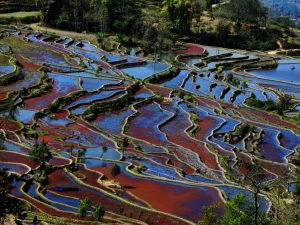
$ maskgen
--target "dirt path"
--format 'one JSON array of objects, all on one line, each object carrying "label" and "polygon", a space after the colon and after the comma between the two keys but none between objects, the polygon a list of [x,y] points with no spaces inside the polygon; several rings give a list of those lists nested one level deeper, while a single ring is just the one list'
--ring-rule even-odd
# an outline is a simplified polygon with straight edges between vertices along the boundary
[{"label": "dirt path", "polygon": [[38,23],[34,23],[36,24],[30,24],[29,26],[35,31],[39,31],[45,33],[50,33],[55,34],[61,36],[66,36],[76,40],[87,40],[91,42],[93,44],[98,44],[97,38],[96,35],[90,34],[86,34],[69,31],[67,31],[51,28],[45,27]]}]

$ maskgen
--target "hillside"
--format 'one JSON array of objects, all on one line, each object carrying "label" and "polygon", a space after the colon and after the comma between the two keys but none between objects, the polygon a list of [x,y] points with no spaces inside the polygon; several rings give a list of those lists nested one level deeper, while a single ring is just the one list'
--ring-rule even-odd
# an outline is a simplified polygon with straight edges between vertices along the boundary
[{"label": "hillside", "polygon": [[0,0],[0,225],[38,224],[43,225],[269,225],[300,225],[300,30],[294,23],[298,10],[297,1],[264,1],[273,10],[273,16],[261,0]]},{"label": "hillside", "polygon": [[8,13],[20,11],[32,11],[36,9],[35,2],[36,1],[28,0],[0,0],[0,13]]},{"label": "hillside", "polygon": [[280,16],[287,16],[296,19],[298,27],[300,24],[300,1],[298,0],[262,0],[265,5],[271,10],[273,16],[277,17]]}]

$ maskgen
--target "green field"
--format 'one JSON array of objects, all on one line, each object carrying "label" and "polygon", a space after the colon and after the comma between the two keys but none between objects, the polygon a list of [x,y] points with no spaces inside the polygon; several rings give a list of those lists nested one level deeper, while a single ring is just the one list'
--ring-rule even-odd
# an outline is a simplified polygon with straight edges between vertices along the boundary
[{"label": "green field", "polygon": [[8,13],[0,14],[0,18],[18,18],[33,17],[40,16],[40,12],[38,11],[31,11],[27,12],[23,11],[25,12],[18,12]]}]

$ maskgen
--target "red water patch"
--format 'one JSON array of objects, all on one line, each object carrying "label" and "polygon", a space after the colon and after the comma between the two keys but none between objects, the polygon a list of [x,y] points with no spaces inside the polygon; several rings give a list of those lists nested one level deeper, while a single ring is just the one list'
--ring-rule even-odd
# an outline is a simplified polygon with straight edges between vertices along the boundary
[{"label": "red water patch", "polygon": [[14,132],[8,131],[6,129],[5,134],[6,132],[6,138],[12,141],[16,142],[20,142],[19,136]]},{"label": "red water patch", "polygon": [[95,131],[92,130],[85,126],[78,123],[75,123],[68,125],[68,128],[72,129],[72,130],[80,132],[80,136],[83,137],[93,144],[98,146],[102,146],[113,147],[114,145],[115,144],[111,141],[105,138]]},{"label": "red water patch", "polygon": [[[157,127],[160,124],[164,121],[170,117],[164,114],[159,111],[158,106],[154,105],[152,107],[148,105],[144,106],[146,107],[140,107],[138,110],[139,114],[135,117],[129,121],[129,126],[127,130],[128,135],[135,137],[139,139],[144,140],[155,145],[165,145],[169,143],[163,138],[162,139],[163,135]],[[147,121],[147,125],[146,125],[140,121],[144,121],[143,120]]]},{"label": "red water patch", "polygon": [[263,160],[261,161],[260,162],[264,168],[279,176],[286,176],[286,174],[290,172],[288,166],[285,164],[276,164],[272,162]]},{"label": "red water patch", "polygon": [[198,142],[191,139],[185,134],[181,132],[176,133],[172,133],[166,132],[167,135],[169,140],[174,143],[192,151],[198,154],[201,162],[202,162],[209,168],[216,170],[221,170],[218,164],[216,156],[207,150],[204,144],[205,143]]},{"label": "red water patch", "polygon": [[16,58],[19,63],[23,66],[23,68],[29,71],[38,71],[41,66],[37,64],[35,64],[29,60],[24,57],[20,55],[16,55]]},{"label": "red water patch", "polygon": [[[211,204],[215,202],[219,202],[223,206],[224,206],[221,202],[217,190],[207,187],[201,187],[197,188],[189,186],[183,186],[179,184],[173,184],[165,182],[161,182],[149,179],[134,177],[133,175],[129,175],[125,172],[123,172],[115,178],[117,181],[122,184],[126,191],[131,193],[147,202],[154,208],[161,211],[170,213],[174,215],[180,216],[187,219],[197,221],[201,215],[201,208],[202,206]],[[101,172],[111,179],[113,179],[109,172],[111,167],[105,166]]]},{"label": "red water patch", "polygon": [[11,193],[12,195],[21,200],[29,202],[37,211],[52,215],[52,216],[56,216],[68,218],[79,219],[75,214],[67,213],[60,210],[57,210],[51,207],[46,204],[43,204],[39,201],[26,195],[20,195],[18,191],[18,194],[14,189]]},{"label": "red water patch", "polygon": [[252,114],[256,119],[265,124],[266,123],[280,127],[289,128],[287,129],[295,130],[299,131],[299,127],[297,125],[290,123],[286,121],[281,120],[281,118],[277,115],[276,115],[262,111],[252,108],[243,108],[243,110],[244,112]]},{"label": "red water patch", "polygon": [[195,171],[196,170],[189,165],[179,160],[174,156],[170,154],[166,153],[154,153],[149,155],[156,158],[156,160],[163,160],[163,163],[160,164],[164,164],[168,165],[167,162],[169,160],[170,160],[172,165],[177,168],[184,170],[186,174],[193,174]]},{"label": "red water patch", "polygon": [[12,131],[17,131],[21,129],[22,128],[21,124],[17,123],[18,122],[13,121],[0,117],[0,128],[5,130]]},{"label": "red water patch", "polygon": [[[52,125],[47,123],[43,120],[40,119],[38,120],[39,126],[35,129],[39,132],[45,133],[43,135],[39,135],[38,140],[42,142],[42,141],[46,143],[51,147],[49,148],[54,148],[55,146],[61,148],[67,144],[62,140],[73,137],[73,131],[65,126],[63,125]],[[64,110],[62,112],[56,113],[51,114],[50,117],[54,119],[66,119],[69,115],[68,111]]]},{"label": "red water patch", "polygon": [[[54,188],[58,187],[62,188],[63,187],[69,189],[71,188],[77,191],[71,191],[59,192],[59,193],[69,197],[74,197],[80,199],[84,199],[82,198],[87,197],[92,200],[94,204],[102,203],[107,210],[115,212],[122,215],[126,214],[127,215],[132,214],[132,218],[138,218],[138,209],[125,203],[111,197],[107,196],[102,193],[98,191],[81,186],[72,180],[61,170],[57,170],[49,175],[49,183],[47,186],[47,188],[53,191]],[[177,225],[186,224],[168,216],[155,213],[144,210],[139,220],[145,221],[146,218],[149,218],[148,224],[149,223],[158,225],[163,224]],[[119,211],[122,207],[123,211],[121,214]]]},{"label": "red water patch", "polygon": [[63,110],[57,113],[56,113],[49,115],[55,119],[67,119],[69,115],[69,112],[67,110]]},{"label": "red water patch", "polygon": [[48,136],[48,133],[47,136],[39,136],[38,139],[39,142],[44,142],[48,144],[51,149],[59,148],[57,149],[63,149],[62,142],[61,140],[58,140],[54,137],[56,136]]},{"label": "red water patch", "polygon": [[202,117],[200,118],[201,120],[199,124],[198,124],[200,129],[194,134],[197,140],[200,140],[205,141],[208,136],[210,135],[210,131],[212,127],[214,127],[217,123],[216,119],[215,119],[212,117]]},{"label": "red water patch", "polygon": [[[181,161],[175,157],[175,156],[168,153],[148,153],[137,151],[136,149],[132,148],[126,148],[126,153],[132,153],[133,156],[140,157],[145,157],[151,159],[156,162],[163,165],[172,166],[177,169],[185,171],[186,174],[193,174],[195,171],[196,170],[189,165]],[[169,161],[170,163],[170,164],[168,163]]]},{"label": "red water patch", "polygon": [[7,97],[7,93],[0,93],[0,100],[2,100],[6,98]]},{"label": "red water patch", "polygon": [[66,166],[70,164],[71,164],[70,160],[69,160],[62,158],[57,157],[53,157],[49,162],[52,166],[57,167],[61,167]]},{"label": "red water patch", "polygon": [[134,94],[135,97],[139,95],[146,94],[150,94],[152,93],[143,86]]},{"label": "red water patch", "polygon": [[80,147],[77,143],[70,143],[63,141],[63,140],[74,137],[73,136],[73,130],[70,129],[64,126],[57,126],[45,125],[45,123],[41,120],[39,120],[39,125],[36,130],[40,132],[44,133],[44,135],[39,135],[38,140],[47,143],[51,150],[55,151],[60,150],[67,150],[71,147],[77,148]]},{"label": "red water patch", "polygon": [[[259,174],[260,178],[261,176],[262,181],[271,180],[277,179],[276,178],[276,176],[270,172],[265,169],[263,169],[262,173]],[[243,165],[240,168],[240,172],[247,177],[248,175],[248,177],[252,177],[257,175],[258,177],[258,174],[255,174],[255,171],[249,171],[249,168],[247,166]]]},{"label": "red water patch", "polygon": [[209,145],[211,145],[214,149],[218,151],[218,153],[222,155],[231,159],[234,159],[235,158],[235,154],[231,151],[231,147],[230,149],[228,148],[225,149],[222,145],[222,147],[212,142],[210,142]]},{"label": "red water patch", "polygon": [[[10,151],[0,151],[0,161],[5,162],[20,163],[28,166],[33,169],[37,167],[39,164],[33,161],[28,157],[30,156],[25,155]],[[70,161],[62,158],[57,157],[53,157],[50,161],[49,163],[53,166],[58,167],[71,164],[70,163]]]},{"label": "red water patch", "polygon": [[205,49],[199,45],[195,44],[188,43],[190,44],[186,44],[186,49],[184,50],[180,50],[176,51],[176,54],[203,54],[205,51]]},{"label": "red water patch", "polygon": [[161,86],[150,84],[146,84],[146,87],[152,91],[156,94],[159,95],[163,95],[165,97],[169,97],[171,92],[172,92],[172,90]]},{"label": "red water patch", "polygon": [[129,87],[133,84],[130,82],[129,83],[125,83],[118,85],[106,85],[104,88],[104,90],[111,90],[120,89],[124,89]]},{"label": "red water patch", "polygon": [[68,94],[69,93],[74,92],[80,90],[80,88],[77,83],[71,85],[65,86],[62,88],[59,83],[59,82],[54,81],[54,84],[52,90],[44,95],[34,98],[29,99],[25,101],[25,108],[31,110],[41,110],[46,108],[56,99],[60,97],[62,97]]},{"label": "red water patch", "polygon": [[0,161],[5,162],[20,163],[28,166],[33,169],[37,167],[38,165],[38,163],[33,162],[28,156],[20,154],[14,152],[6,151],[0,151]]},{"label": "red water patch", "polygon": [[208,107],[212,107],[219,108],[219,105],[217,101],[213,100],[207,98],[199,97],[197,103],[200,106]]},{"label": "red water patch", "polygon": [[[206,141],[206,140],[210,135],[211,129],[212,127],[216,127],[217,122],[215,118],[207,116],[208,117],[202,117],[200,118],[201,120],[199,124],[199,126],[200,130],[199,130],[194,134],[196,139],[199,140]],[[221,147],[213,143],[209,143],[218,151],[218,153],[223,155],[227,157],[234,158],[234,153],[227,150],[227,151],[225,150]]]},{"label": "red water patch", "polygon": [[160,130],[166,134],[169,140],[175,144],[179,145],[194,152],[198,154],[201,161],[208,167],[215,170],[220,170],[220,168],[217,161],[217,157],[206,149],[204,143],[195,140],[190,138],[184,131],[189,127],[190,127],[190,122],[188,118],[188,115],[186,114],[181,113],[180,116],[177,116],[161,127]]}]

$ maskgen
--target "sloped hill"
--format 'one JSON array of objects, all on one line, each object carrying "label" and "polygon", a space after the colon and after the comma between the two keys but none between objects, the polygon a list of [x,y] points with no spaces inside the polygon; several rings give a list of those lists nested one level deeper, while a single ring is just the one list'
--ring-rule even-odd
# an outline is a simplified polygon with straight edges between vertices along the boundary
[{"label": "sloped hill", "polygon": [[7,13],[21,11],[32,11],[36,10],[35,1],[33,0],[0,0],[0,13]]},{"label": "sloped hill", "polygon": [[287,16],[293,18],[297,20],[297,24],[299,27],[300,23],[300,0],[262,0],[265,5],[271,10],[273,16],[277,17],[280,16]]}]

